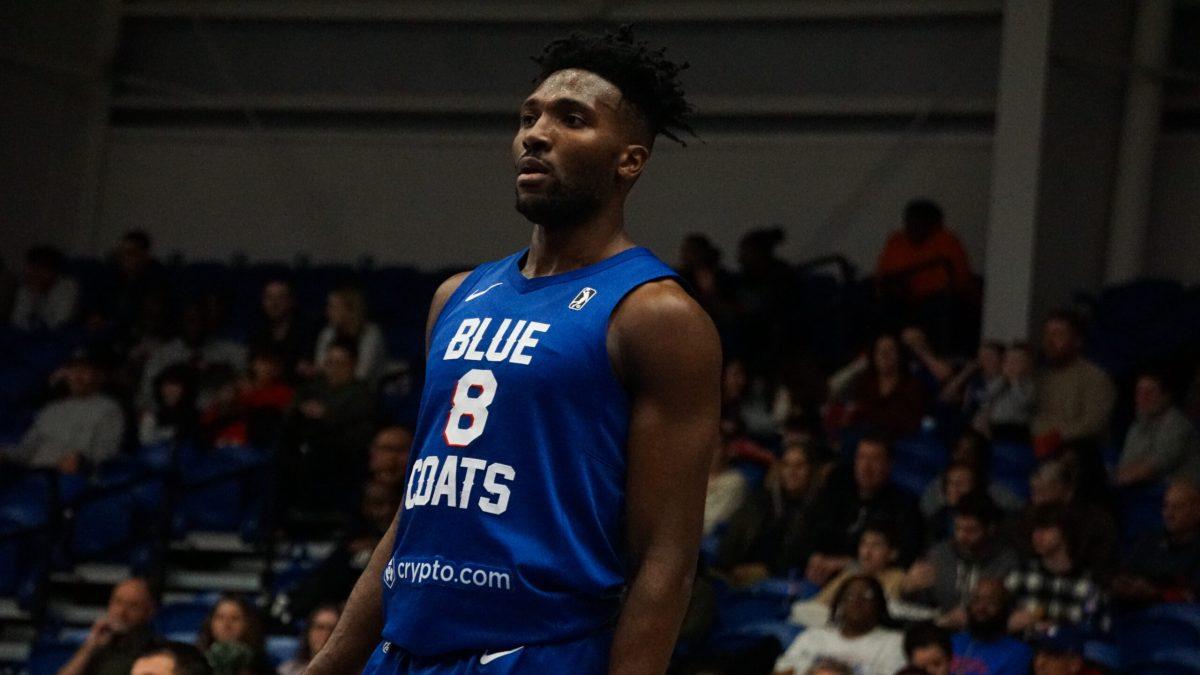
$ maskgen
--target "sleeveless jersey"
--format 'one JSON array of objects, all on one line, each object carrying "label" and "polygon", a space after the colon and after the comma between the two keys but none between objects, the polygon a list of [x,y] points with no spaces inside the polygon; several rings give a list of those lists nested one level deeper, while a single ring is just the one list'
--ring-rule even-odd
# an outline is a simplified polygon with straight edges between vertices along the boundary
[{"label": "sleeveless jersey", "polygon": [[648,250],[638,246],[582,269],[528,280],[519,271],[525,251],[475,269],[447,301],[432,330],[426,378],[395,547],[382,579],[385,615],[383,639],[411,653],[425,656],[566,641],[604,629],[614,621],[625,584],[623,515],[629,399],[613,372],[606,344],[610,315],[628,293],[647,282],[676,275]]}]

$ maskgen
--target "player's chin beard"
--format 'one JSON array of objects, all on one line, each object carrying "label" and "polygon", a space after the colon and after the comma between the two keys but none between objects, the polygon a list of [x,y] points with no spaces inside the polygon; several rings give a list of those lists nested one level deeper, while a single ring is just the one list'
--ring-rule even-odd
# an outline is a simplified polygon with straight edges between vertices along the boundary
[{"label": "player's chin beard", "polygon": [[545,194],[525,194],[517,193],[516,202],[516,209],[531,222],[544,227],[557,228],[568,227],[583,222],[595,214],[600,208],[600,199],[595,191],[557,184]]}]

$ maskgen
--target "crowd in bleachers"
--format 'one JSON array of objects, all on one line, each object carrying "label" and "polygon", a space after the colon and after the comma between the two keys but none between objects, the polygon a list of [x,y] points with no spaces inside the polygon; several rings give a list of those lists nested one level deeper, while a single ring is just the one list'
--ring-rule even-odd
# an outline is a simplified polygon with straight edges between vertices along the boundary
[{"label": "crowd in bleachers", "polygon": [[[859,280],[852,265],[836,257],[795,264],[777,256],[782,230],[755,230],[742,237],[734,271],[704,235],[689,235],[681,247],[677,269],[721,332],[724,349],[722,444],[710,471],[702,557],[674,665],[678,673],[896,673],[956,674],[1089,672],[1200,663],[1200,347],[1200,292],[1150,280],[1111,290],[1046,317],[1039,334],[1007,345],[979,338],[980,283],[936,203],[915,201],[885,245],[873,274]],[[96,560],[122,562],[142,576],[116,587],[107,609],[63,672],[127,672],[138,656],[188,661],[191,642],[219,672],[296,673],[327,636],[338,609],[400,503],[420,386],[425,312],[442,273],[399,268],[159,261],[145,232],[129,232],[108,260],[69,260],[50,246],[30,249],[0,339],[0,595],[15,597],[48,635],[58,624],[44,601],[49,572]],[[165,575],[164,543],[203,530],[230,531],[268,551],[313,538],[334,542],[319,559],[290,561],[254,598],[226,596],[155,610]],[[1191,625],[1190,641],[1131,641],[1124,626]],[[272,651],[267,634],[299,631],[296,654]]]}]

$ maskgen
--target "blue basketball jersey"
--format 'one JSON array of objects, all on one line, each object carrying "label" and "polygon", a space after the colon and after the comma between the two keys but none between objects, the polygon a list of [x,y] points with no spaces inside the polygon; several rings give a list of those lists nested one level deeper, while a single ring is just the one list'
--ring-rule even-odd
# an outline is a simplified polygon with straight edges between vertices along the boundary
[{"label": "blue basketball jersey", "polygon": [[640,285],[676,274],[648,250],[639,246],[570,273],[527,279],[519,272],[524,252],[474,269],[447,301],[434,325],[408,481],[393,554],[384,572],[385,640],[417,656],[500,649],[570,640],[604,629],[614,621],[625,584],[623,521],[629,400],[612,369],[606,345],[610,315],[625,296]]}]

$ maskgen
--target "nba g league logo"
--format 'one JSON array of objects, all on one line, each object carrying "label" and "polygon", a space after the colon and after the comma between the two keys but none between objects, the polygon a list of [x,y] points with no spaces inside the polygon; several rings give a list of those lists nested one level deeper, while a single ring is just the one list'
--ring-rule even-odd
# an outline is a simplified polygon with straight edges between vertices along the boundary
[{"label": "nba g league logo", "polygon": [[594,289],[589,287],[585,287],[578,293],[569,305],[569,309],[574,310],[580,310],[596,295],[597,291]]}]

